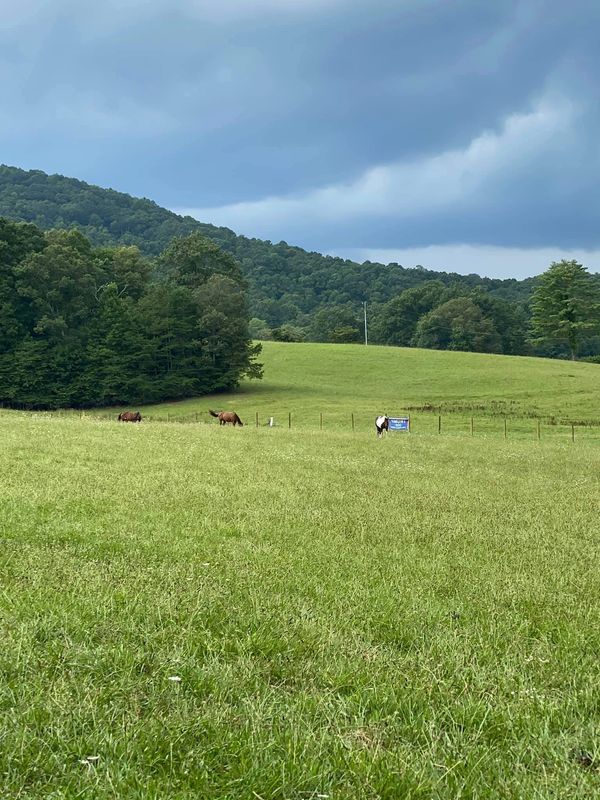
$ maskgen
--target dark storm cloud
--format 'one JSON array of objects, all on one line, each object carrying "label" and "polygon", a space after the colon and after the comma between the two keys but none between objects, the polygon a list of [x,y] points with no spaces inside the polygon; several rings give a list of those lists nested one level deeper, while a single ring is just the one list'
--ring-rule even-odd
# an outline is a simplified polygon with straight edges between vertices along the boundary
[{"label": "dark storm cloud", "polygon": [[152,198],[171,207],[195,209],[206,218],[243,231],[329,250],[333,247],[404,247],[449,242],[541,247],[547,244],[596,247],[600,233],[595,187],[599,172],[598,50],[596,39],[600,18],[600,3],[582,0],[565,5],[545,0],[394,0],[223,0],[217,4],[200,0],[135,0],[97,4],[60,0],[11,2],[0,26],[0,70],[4,99],[0,130],[3,162],[60,172]]}]

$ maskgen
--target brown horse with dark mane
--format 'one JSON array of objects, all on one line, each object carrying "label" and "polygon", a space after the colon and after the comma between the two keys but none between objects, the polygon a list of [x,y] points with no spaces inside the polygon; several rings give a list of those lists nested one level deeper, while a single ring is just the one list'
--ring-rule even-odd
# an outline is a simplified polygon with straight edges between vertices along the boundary
[{"label": "brown horse with dark mane", "polygon": [[118,417],[118,421],[129,422],[142,422],[142,417],[139,411],[133,412],[127,411],[119,414]]},{"label": "brown horse with dark mane", "polygon": [[216,412],[209,409],[209,414],[214,417],[218,418],[220,425],[233,424],[234,426],[238,425],[243,426],[243,424],[237,413],[233,412],[224,411]]}]

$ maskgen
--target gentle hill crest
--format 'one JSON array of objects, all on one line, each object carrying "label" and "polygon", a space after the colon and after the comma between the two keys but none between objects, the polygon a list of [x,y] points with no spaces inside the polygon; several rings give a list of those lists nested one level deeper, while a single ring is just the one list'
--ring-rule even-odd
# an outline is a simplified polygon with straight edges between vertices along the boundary
[{"label": "gentle hill crest", "polygon": [[506,416],[517,419],[534,418],[593,422],[599,420],[600,370],[597,365],[539,358],[378,346],[263,342],[264,379],[260,383],[244,382],[239,391],[146,408],[152,414],[169,414],[175,419],[210,407],[233,408],[245,419],[252,421],[257,411],[261,420],[274,415],[280,424],[286,424],[291,411],[298,425],[317,425],[322,412],[329,427],[347,427],[350,414],[370,423],[375,414],[430,411],[457,416]]}]

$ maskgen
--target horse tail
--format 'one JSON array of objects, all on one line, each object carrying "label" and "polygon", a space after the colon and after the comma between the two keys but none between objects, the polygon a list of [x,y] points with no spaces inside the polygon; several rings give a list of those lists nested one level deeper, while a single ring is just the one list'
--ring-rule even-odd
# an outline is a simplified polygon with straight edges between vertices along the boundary
[{"label": "horse tail", "polygon": [[209,414],[214,417],[218,418],[219,416],[219,412],[216,412],[210,409],[209,410]]},{"label": "horse tail", "polygon": [[117,418],[117,421],[122,421],[122,413],[120,413]]}]

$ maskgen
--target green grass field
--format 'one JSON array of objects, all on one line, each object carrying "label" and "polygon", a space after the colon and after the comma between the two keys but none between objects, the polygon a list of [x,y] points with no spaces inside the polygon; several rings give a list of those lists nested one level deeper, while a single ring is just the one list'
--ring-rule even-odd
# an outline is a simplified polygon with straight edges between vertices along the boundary
[{"label": "green grass field", "polygon": [[[507,439],[485,435],[392,435],[376,440],[371,418],[405,381],[407,405],[480,403],[494,422],[492,401],[517,401],[522,412],[582,414],[596,387],[596,366],[510,359],[512,393],[492,387],[500,357],[479,357],[462,384],[440,356],[469,360],[467,354],[433,354],[439,369],[402,350],[386,376],[370,366],[365,349],[268,345],[266,382],[228,399],[241,414],[306,410],[306,426],[263,428],[155,422],[129,425],[96,418],[7,412],[1,413],[0,688],[0,798],[295,800],[531,798],[592,798],[600,794],[600,545],[598,535],[600,446],[591,438]],[[365,415],[364,431],[310,423],[319,406]],[[208,406],[206,399],[170,406],[174,418]],[[561,374],[573,373],[578,384],[572,395],[559,391]],[[548,390],[535,399],[535,384]]]},{"label": "green grass field", "polygon": [[319,428],[321,413],[325,429],[349,430],[352,412],[357,428],[371,430],[375,414],[383,412],[392,415],[408,412],[422,432],[437,432],[437,416],[440,411],[449,424],[461,418],[464,431],[471,415],[481,419],[485,430],[502,432],[502,416],[514,422],[514,429],[532,431],[536,425],[522,426],[522,420],[538,418],[544,422],[600,422],[600,369],[599,365],[546,359],[370,346],[263,342],[262,360],[265,365],[265,378],[259,382],[246,382],[238,392],[148,407],[142,411],[155,417],[192,420],[196,413],[206,421],[208,407],[235,408],[244,420],[254,425],[256,412],[262,425],[272,415],[278,424],[287,426],[290,411],[293,426]]}]

